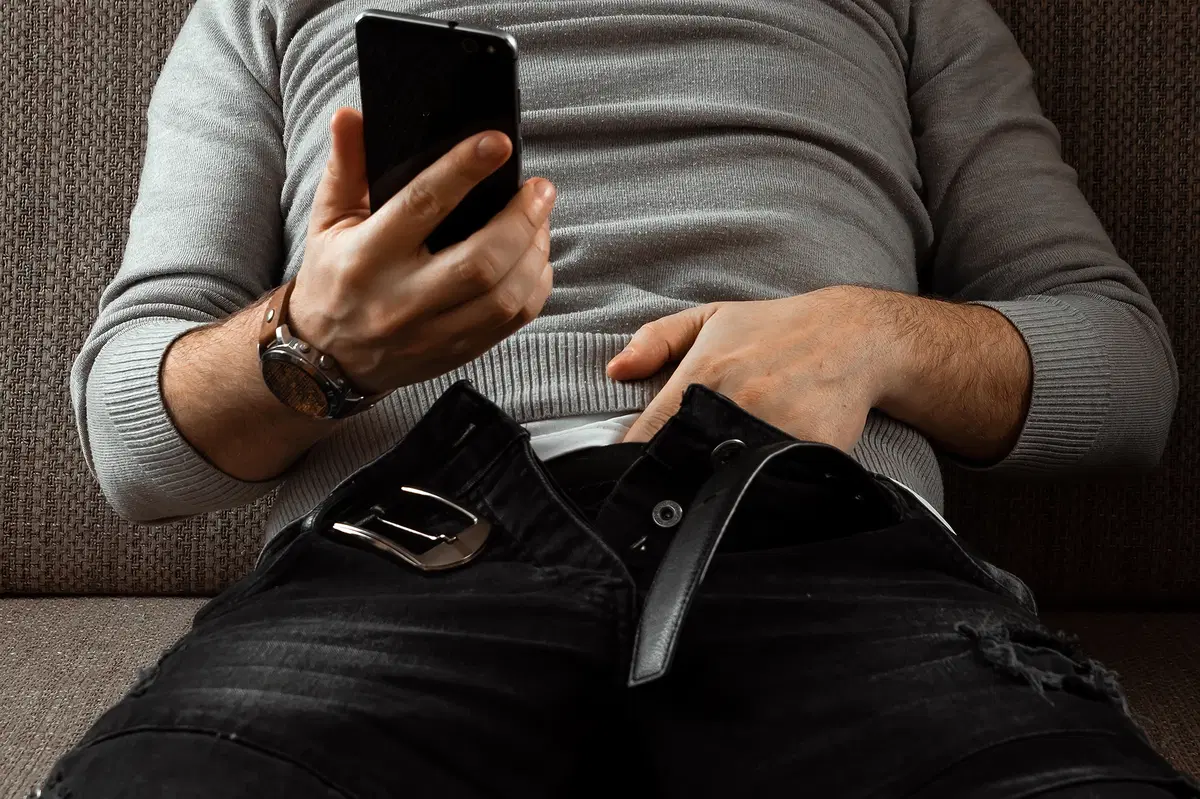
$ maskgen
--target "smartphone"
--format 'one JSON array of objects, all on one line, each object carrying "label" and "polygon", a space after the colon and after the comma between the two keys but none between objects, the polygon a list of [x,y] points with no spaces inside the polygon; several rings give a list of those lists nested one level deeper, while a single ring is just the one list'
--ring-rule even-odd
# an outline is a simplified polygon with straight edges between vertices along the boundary
[{"label": "smartphone", "polygon": [[367,169],[372,213],[377,210],[421,172],[463,140],[485,130],[500,130],[510,137],[514,152],[501,168],[477,185],[425,241],[431,252],[464,240],[488,223],[511,199],[521,187],[520,102],[517,43],[510,34],[439,20],[372,9],[358,15],[355,26]]}]

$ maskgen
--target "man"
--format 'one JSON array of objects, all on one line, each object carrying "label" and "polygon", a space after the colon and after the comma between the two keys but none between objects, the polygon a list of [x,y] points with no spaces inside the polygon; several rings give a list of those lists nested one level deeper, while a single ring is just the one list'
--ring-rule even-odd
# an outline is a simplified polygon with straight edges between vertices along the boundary
[{"label": "man", "polygon": [[[1118,257],[1059,156],[1057,133],[1040,113],[1025,60],[986,0],[517,2],[404,4],[399,10],[509,30],[521,43],[525,171],[535,175],[501,214],[469,240],[432,255],[421,243],[447,211],[512,152],[504,137],[472,136],[371,216],[368,208],[351,23],[363,4],[318,0],[198,0],[168,59],[150,102],[147,156],[125,259],[72,375],[83,446],[108,499],[125,517],[150,523],[233,506],[278,489],[259,567],[199,613],[192,629],[60,763],[43,788],[48,796],[569,796],[611,793],[656,796],[1196,796],[1196,787],[1155,754],[1131,720],[1113,675],[1037,623],[1032,597],[1020,580],[972,556],[936,513],[943,497],[936,452],[983,470],[1065,472],[1155,464],[1165,443],[1178,383],[1164,323],[1134,271]],[[320,390],[282,378],[272,357],[307,362]]]}]

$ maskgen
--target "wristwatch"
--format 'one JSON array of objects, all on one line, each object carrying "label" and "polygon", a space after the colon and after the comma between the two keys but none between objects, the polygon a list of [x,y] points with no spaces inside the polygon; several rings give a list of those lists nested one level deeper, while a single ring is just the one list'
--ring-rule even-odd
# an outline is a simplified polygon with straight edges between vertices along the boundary
[{"label": "wristwatch", "polygon": [[294,281],[288,281],[271,293],[265,307],[260,327],[258,348],[264,382],[274,395],[288,407],[313,418],[338,419],[363,411],[372,406],[383,394],[368,397],[353,387],[333,357],[322,352],[292,334],[287,323],[288,300],[294,287]]}]

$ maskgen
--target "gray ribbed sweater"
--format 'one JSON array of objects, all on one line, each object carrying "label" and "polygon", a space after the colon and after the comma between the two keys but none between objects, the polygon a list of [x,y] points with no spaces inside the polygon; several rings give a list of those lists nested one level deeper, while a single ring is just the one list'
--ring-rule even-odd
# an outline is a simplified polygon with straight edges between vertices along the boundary
[{"label": "gray ribbed sweater", "polygon": [[[1006,314],[1026,338],[1035,363],[1032,406],[1020,442],[997,469],[1071,469],[1152,463],[1161,456],[1177,391],[1177,375],[1162,320],[1139,279],[1116,253],[1060,157],[1057,133],[1039,112],[1027,63],[986,0],[517,0],[478,3],[299,0],[198,0],[164,66],[149,105],[146,159],[123,265],[100,300],[100,315],[73,368],[72,393],[84,449],[107,497],[123,516],[148,522],[243,504],[278,484],[241,482],[219,472],[181,438],[165,412],[157,383],[162,354],[173,338],[249,304],[300,267],[311,199],[328,151],[328,122],[334,107],[359,104],[352,19],[372,6],[505,29],[520,42],[526,175],[547,175],[559,188],[552,238],[557,287],[540,318],[475,362],[440,379],[402,389],[315,447],[282,481],[268,534],[305,511],[345,476],[397,441],[450,382],[465,375],[519,421],[643,408],[666,377],[631,385],[609,381],[603,369],[640,324],[699,302],[787,297],[835,283],[858,283],[984,302]],[[901,480],[940,507],[943,494],[936,452],[918,431],[874,413],[854,454],[866,467]]]}]

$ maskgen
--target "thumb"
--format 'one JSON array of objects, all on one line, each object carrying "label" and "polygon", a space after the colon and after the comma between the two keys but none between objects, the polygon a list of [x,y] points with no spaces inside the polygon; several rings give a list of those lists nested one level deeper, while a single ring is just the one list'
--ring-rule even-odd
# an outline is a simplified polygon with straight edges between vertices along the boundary
[{"label": "thumb", "polygon": [[361,220],[370,215],[369,193],[367,178],[362,113],[352,107],[341,107],[334,112],[330,125],[332,142],[328,160],[315,194],[310,219],[310,232],[322,232],[351,217]]},{"label": "thumb", "polygon": [[719,308],[717,302],[691,308],[659,319],[642,326],[634,335],[625,349],[610,361],[607,368],[608,376],[617,380],[636,380],[651,376],[668,363],[681,360],[694,343],[704,325]]}]

